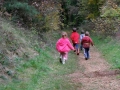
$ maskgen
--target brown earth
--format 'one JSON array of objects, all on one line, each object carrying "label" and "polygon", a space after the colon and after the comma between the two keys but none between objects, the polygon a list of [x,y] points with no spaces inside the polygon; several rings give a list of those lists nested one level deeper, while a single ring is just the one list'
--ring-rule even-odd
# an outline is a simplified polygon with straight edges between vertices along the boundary
[{"label": "brown earth", "polygon": [[90,52],[90,58],[89,60],[85,60],[83,54],[84,53],[80,53],[79,57],[78,55],[79,61],[79,66],[83,68],[83,70],[78,70],[74,72],[75,73],[69,75],[69,76],[71,79],[72,83],[76,84],[78,88],[76,89],[79,90],[120,90],[120,78],[117,78],[118,75],[120,75],[120,71],[118,70],[114,70],[110,69],[111,67],[109,63],[107,63],[107,62],[102,56],[96,49],[95,47],[91,47]]}]

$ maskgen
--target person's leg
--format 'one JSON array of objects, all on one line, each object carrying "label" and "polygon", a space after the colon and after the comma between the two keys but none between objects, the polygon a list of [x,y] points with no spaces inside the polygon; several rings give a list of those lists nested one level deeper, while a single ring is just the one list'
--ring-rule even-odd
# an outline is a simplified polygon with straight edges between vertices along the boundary
[{"label": "person's leg", "polygon": [[83,48],[83,53],[85,56],[85,48]]},{"label": "person's leg", "polygon": [[62,60],[62,53],[60,51],[60,57]]},{"label": "person's leg", "polygon": [[83,48],[82,45],[80,43],[80,49],[82,52]]},{"label": "person's leg", "polygon": [[68,56],[68,52],[63,52],[62,55],[62,64],[65,64],[66,59],[67,61]]},{"label": "person's leg", "polygon": [[85,59],[88,60],[89,58],[89,48],[85,48]]},{"label": "person's leg", "polygon": [[75,48],[74,52],[76,52],[76,45],[77,44],[73,43],[73,47]]},{"label": "person's leg", "polygon": [[79,44],[77,42],[75,46],[77,53],[76,51],[77,55],[79,55],[79,51],[80,53],[79,48]]},{"label": "person's leg", "polygon": [[87,59],[87,48],[84,48],[84,54],[86,61]]},{"label": "person's leg", "polygon": [[77,55],[79,55],[80,51],[79,52],[79,47],[77,50]]},{"label": "person's leg", "polygon": [[89,48],[87,48],[87,59],[89,59]]},{"label": "person's leg", "polygon": [[68,52],[65,52],[64,57],[65,60],[69,59],[68,58]]},{"label": "person's leg", "polygon": [[63,56],[61,52],[60,53],[60,59],[59,60],[61,64],[62,62],[62,60]]}]

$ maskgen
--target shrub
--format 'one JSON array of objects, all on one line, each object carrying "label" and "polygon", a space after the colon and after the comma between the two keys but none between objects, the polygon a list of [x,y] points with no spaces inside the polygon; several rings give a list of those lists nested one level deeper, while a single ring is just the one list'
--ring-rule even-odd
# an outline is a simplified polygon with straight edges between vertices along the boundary
[{"label": "shrub", "polygon": [[16,0],[11,1],[12,0],[9,0],[8,2],[7,0],[4,4],[5,9],[6,7],[6,11],[12,14],[12,20],[16,22],[24,23],[28,24],[26,26],[28,25],[29,28],[30,24],[32,27],[32,24],[36,22],[37,17],[36,17],[39,13],[36,8],[31,5],[30,5],[26,2],[20,2]]}]

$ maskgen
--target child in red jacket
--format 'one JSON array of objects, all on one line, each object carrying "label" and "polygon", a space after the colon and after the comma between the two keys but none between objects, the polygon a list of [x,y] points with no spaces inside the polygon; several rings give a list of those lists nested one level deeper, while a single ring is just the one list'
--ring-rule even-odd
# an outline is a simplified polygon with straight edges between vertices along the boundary
[{"label": "child in red jacket", "polygon": [[86,60],[88,60],[90,56],[89,53],[90,45],[94,46],[93,45],[93,42],[89,35],[89,32],[87,31],[86,30],[85,37],[84,36],[81,42],[82,45],[84,49],[84,55]]},{"label": "child in red jacket", "polygon": [[77,33],[77,28],[74,28],[72,29],[73,31],[70,36],[71,40],[72,40],[73,46],[74,47],[77,54],[78,56],[79,54],[79,47],[80,39],[79,41],[80,36],[78,32]]}]

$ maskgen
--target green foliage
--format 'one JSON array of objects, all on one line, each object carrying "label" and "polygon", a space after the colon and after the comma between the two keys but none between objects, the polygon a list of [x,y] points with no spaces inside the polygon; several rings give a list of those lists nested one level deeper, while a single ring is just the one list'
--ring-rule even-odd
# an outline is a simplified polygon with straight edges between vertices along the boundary
[{"label": "green foliage", "polygon": [[118,21],[113,18],[114,19],[106,18],[97,18],[96,20],[92,20],[92,22],[93,22],[95,27],[94,28],[93,33],[95,33],[95,34],[103,37],[110,36],[114,36],[118,30],[119,25],[119,21]]},{"label": "green foliage", "polygon": [[44,25],[45,31],[44,29],[45,32],[49,30],[59,30],[61,25],[61,27],[63,27],[63,23],[61,23],[60,17],[61,13],[60,13],[62,10],[60,3],[53,0],[46,0],[46,2],[44,1],[42,1],[39,7],[40,12],[41,12],[44,17],[45,24]]},{"label": "green foliage", "polygon": [[19,10],[23,10],[23,14],[24,13],[26,14],[24,15],[31,16],[31,17],[37,15],[38,13],[34,7],[28,5],[28,3],[15,2],[15,3],[11,5],[12,4],[8,4],[8,7],[6,4],[6,8],[9,12],[9,10],[16,10],[14,9]]},{"label": "green foliage", "polygon": [[120,1],[118,0],[113,0],[113,2],[114,2],[118,5],[120,5]]},{"label": "green foliage", "polygon": [[[38,11],[33,6],[28,5],[28,3],[20,2],[15,0],[15,1],[10,2],[10,1],[6,2],[4,5],[6,7],[6,9],[9,12],[13,13],[13,14],[17,14],[17,13],[15,13],[15,12],[18,12],[18,14],[21,14],[21,12],[24,13],[24,15],[28,16],[35,17],[35,15],[37,15],[38,14]],[[14,12],[14,13],[13,12]]]},{"label": "green foliage", "polygon": [[112,18],[110,19],[115,18],[120,19],[120,8],[118,3],[120,3],[115,0],[112,1],[108,2],[105,2],[108,4],[106,6],[102,6],[101,11],[101,17],[108,18]]},{"label": "green foliage", "polygon": [[115,36],[118,31],[119,31],[119,27],[120,15],[120,7],[114,2],[113,1],[109,2],[106,1],[106,4],[102,6],[100,12],[101,13],[100,16],[102,16],[96,19],[93,19],[92,21],[94,25],[94,28],[91,28],[94,30],[92,30],[94,34],[95,32],[95,34],[103,37],[110,36]]},{"label": "green foliage", "polygon": [[89,17],[91,18],[95,18],[99,16],[100,14],[99,7],[100,9],[100,3],[99,5],[100,1],[101,0],[89,0],[88,5],[88,9],[91,14],[93,14],[93,17]]},{"label": "green foliage", "polygon": [[67,7],[68,7],[72,5],[73,5],[73,6],[77,4],[77,0],[62,0],[66,3]]},{"label": "green foliage", "polygon": [[100,14],[100,9],[101,5],[103,5],[105,1],[103,0],[78,0],[79,12],[78,14],[83,17],[84,17],[83,20],[88,19],[93,19],[99,16]]},{"label": "green foliage", "polygon": [[44,1],[44,0],[43,1],[35,0],[36,1],[32,0],[31,1],[29,0],[5,0],[4,3],[4,8],[5,8],[7,13],[11,15],[10,18],[10,20],[14,21],[18,26],[22,26],[26,27],[30,29],[34,29],[33,28],[40,33],[43,32],[45,32],[49,30],[57,30],[64,26],[63,22],[62,24],[60,18],[61,13],[60,12],[62,11],[61,7],[60,2],[52,0],[48,0]]},{"label": "green foliage", "polygon": [[21,2],[17,0],[9,1],[10,0],[6,1],[5,0],[4,6],[6,9],[6,11],[12,14],[12,21],[16,22],[18,25],[19,26],[24,26],[30,28],[34,27],[35,28],[37,29],[35,30],[39,30],[43,28],[44,22],[44,18],[36,8],[28,3],[27,1],[21,1]]},{"label": "green foliage", "polygon": [[63,10],[62,15],[64,15],[63,19],[62,17],[63,22],[65,25],[66,26],[72,26],[78,24],[80,19],[78,18],[81,18],[77,15],[78,9],[77,4],[77,0],[62,0],[62,4],[61,2]]},{"label": "green foliage", "polygon": [[114,17],[112,18],[119,17],[120,20],[120,8],[115,9],[113,8],[104,8],[103,12],[104,10],[104,13],[100,16],[103,17],[109,17],[111,18]]}]

